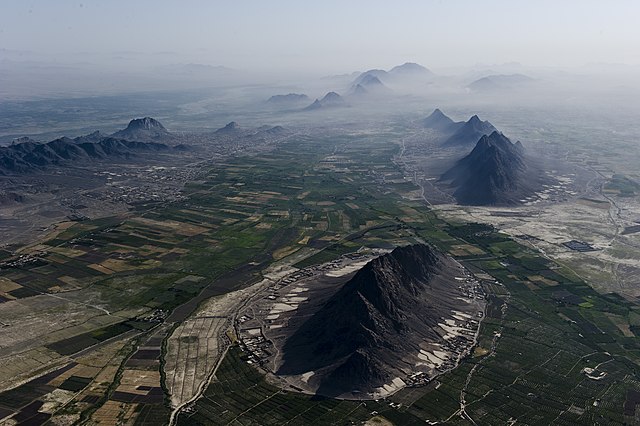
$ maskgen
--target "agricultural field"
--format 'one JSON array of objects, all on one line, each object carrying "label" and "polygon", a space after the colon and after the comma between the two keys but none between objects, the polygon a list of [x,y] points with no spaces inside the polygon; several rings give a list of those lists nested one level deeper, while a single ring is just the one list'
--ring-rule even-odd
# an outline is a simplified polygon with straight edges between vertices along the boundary
[{"label": "agricultural field", "polygon": [[[126,213],[100,219],[61,224],[49,238],[0,257],[0,324],[4,339],[0,349],[0,425],[16,421],[99,424],[284,424],[342,424],[375,418],[405,425],[435,421],[462,424],[502,424],[519,421],[536,424],[620,424],[632,422],[639,386],[640,349],[636,334],[640,329],[640,307],[625,298],[597,292],[567,266],[542,256],[533,245],[500,232],[488,224],[457,220],[428,207],[397,159],[401,149],[396,128],[382,128],[373,133],[326,132],[321,135],[300,134],[259,155],[240,155],[212,163],[184,187],[182,199],[170,203],[142,202]],[[274,274],[327,262],[363,247],[385,249],[420,241],[430,243],[455,257],[481,280],[489,304],[476,349],[460,366],[425,386],[406,388],[385,400],[364,402],[340,401],[300,394],[275,382],[274,378],[249,363],[230,332],[239,304],[249,295],[241,293]]]},{"label": "agricultural field", "polygon": [[178,425],[197,425],[202,424],[241,425],[281,424],[302,425],[315,424],[320,425],[343,424],[366,420],[371,417],[370,411],[379,405],[375,403],[341,401],[289,392],[267,382],[262,374],[246,363],[246,358],[238,346],[233,346],[229,350],[216,373],[216,377],[194,408],[179,416]]},{"label": "agricultural field", "polygon": [[[493,294],[488,298],[492,305],[483,324],[483,337],[479,345],[480,350],[457,370],[440,379],[437,388],[423,395],[411,390],[399,392],[391,399],[406,406],[403,411],[420,419],[447,421],[466,425],[469,417],[481,424],[499,424],[520,419],[537,424],[623,424],[634,420],[624,416],[622,407],[629,391],[638,387],[638,340],[629,336],[627,328],[638,308],[620,297],[599,294],[569,271],[539,256],[532,250],[514,243],[505,235],[483,225],[476,225],[471,238],[485,251],[497,253],[493,261],[482,259],[464,261],[471,268],[481,269],[499,282],[487,287]],[[452,235],[469,230],[469,224],[452,225]],[[620,327],[610,320],[611,316],[626,326]],[[541,277],[531,286],[531,276]]]},{"label": "agricultural field", "polygon": [[[424,387],[406,388],[385,400],[367,402],[368,416],[378,415],[396,424],[422,424],[426,421],[468,425],[471,419],[478,424],[502,424],[519,420],[535,424],[628,424],[634,421],[629,415],[634,409],[622,409],[633,403],[634,391],[640,385],[639,346],[630,324],[637,318],[638,308],[620,297],[599,294],[571,273],[541,257],[529,248],[519,245],[492,228],[482,224],[450,224],[432,217],[437,227],[448,231],[451,237],[441,240],[427,240],[444,248],[471,245],[477,248],[476,258],[466,255],[460,260],[479,277],[483,277],[490,305],[483,323],[478,348],[457,368]],[[305,414],[312,411],[321,424],[338,424],[366,419],[359,402],[341,401],[342,406],[349,404],[354,418],[345,418],[343,410],[328,410],[319,402],[268,385],[269,381],[245,364],[248,358],[235,346],[228,353],[203,397],[179,415],[179,424],[206,424],[218,418],[222,424],[260,424],[261,419],[273,417],[275,423],[305,424]],[[413,231],[427,239],[434,231],[417,228]],[[532,285],[531,276],[540,278]]]},{"label": "agricultural field", "polygon": [[[261,273],[271,262],[292,259],[297,263],[335,257],[339,253],[356,250],[363,245],[390,247],[415,240],[396,218],[408,214],[382,195],[411,188],[402,183],[381,185],[386,179],[401,177],[389,161],[398,146],[379,139],[344,136],[339,149],[335,138],[319,139],[304,137],[262,156],[231,158],[206,172],[204,179],[187,184],[185,200],[164,205],[139,205],[130,213],[96,220],[61,224],[49,239],[26,247],[2,262],[0,290],[10,303],[0,311],[5,340],[0,350],[0,363],[4,368],[2,387],[36,402],[46,394],[28,391],[39,382],[28,378],[62,369],[82,356],[118,342],[133,345],[116,370],[112,384],[81,404],[67,404],[63,415],[80,415],[88,419],[110,418],[126,415],[112,407],[117,402],[126,407],[127,416],[147,410],[145,406],[159,403],[160,369],[164,339],[208,298],[245,287],[259,279]],[[152,370],[157,377],[135,386],[132,376],[149,375]],[[22,407],[2,405],[5,418]],[[307,153],[305,161],[293,161],[301,150]],[[162,382],[164,396],[170,386]],[[156,340],[152,345],[144,342],[152,337]],[[135,416],[144,423],[146,415]],[[56,410],[49,410],[48,415],[57,415]],[[90,381],[97,377],[81,376]],[[349,169],[348,164],[361,164]]]}]

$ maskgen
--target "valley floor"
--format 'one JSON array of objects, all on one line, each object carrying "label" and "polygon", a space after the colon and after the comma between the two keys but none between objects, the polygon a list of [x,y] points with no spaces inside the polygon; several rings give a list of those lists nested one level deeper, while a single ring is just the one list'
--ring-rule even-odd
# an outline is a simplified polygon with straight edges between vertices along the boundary
[{"label": "valley floor", "polygon": [[[0,329],[6,337],[0,345],[0,424],[73,424],[285,424],[340,424],[382,417],[395,425],[449,422],[453,424],[620,424],[632,422],[640,384],[639,307],[632,298],[636,234],[623,233],[628,205],[604,190],[620,210],[599,207],[603,200],[579,195],[569,204],[545,205],[545,212],[535,216],[536,204],[522,209],[534,219],[501,209],[460,209],[432,202],[423,186],[424,172],[413,167],[406,131],[384,126],[366,131],[306,131],[281,141],[257,156],[244,153],[202,166],[198,179],[185,181],[180,199],[168,203],[144,202],[116,215],[64,225],[55,234],[15,252],[0,252]],[[312,397],[280,383],[276,386],[239,343],[244,303],[263,297],[268,286],[296,270],[327,263],[364,248],[383,251],[397,246],[427,241],[453,256],[480,281],[487,305],[475,348],[458,366],[427,382],[409,386],[379,401],[351,401]],[[605,286],[596,272],[599,264],[617,265],[616,278]],[[581,239],[602,251],[573,253],[561,243]],[[596,211],[598,219],[584,219]]]}]

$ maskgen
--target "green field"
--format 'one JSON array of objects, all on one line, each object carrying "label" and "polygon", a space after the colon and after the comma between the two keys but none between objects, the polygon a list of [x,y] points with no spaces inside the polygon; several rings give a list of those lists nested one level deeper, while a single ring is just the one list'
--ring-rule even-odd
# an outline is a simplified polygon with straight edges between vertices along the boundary
[{"label": "green field", "polygon": [[[413,183],[402,181],[402,171],[390,160],[399,150],[392,133],[372,136],[352,135],[294,138],[261,155],[232,158],[207,170],[205,178],[187,184],[184,200],[166,205],[140,205],[129,214],[75,224],[42,245],[47,248],[36,263],[0,271],[0,276],[20,286],[9,294],[26,300],[35,295],[48,292],[97,305],[111,312],[128,308],[141,310],[112,324],[79,327],[54,341],[43,342],[44,348],[63,356],[134,333],[140,343],[151,337],[156,323],[147,316],[161,310],[172,322],[191,312],[202,299],[241,288],[258,279],[263,268],[304,248],[310,255],[295,265],[300,267],[324,262],[363,247],[388,247],[424,241],[455,255],[470,270],[496,278],[483,280],[489,303],[476,354],[464,360],[461,366],[425,387],[405,389],[384,401],[361,403],[314,397],[281,390],[267,382],[261,372],[246,363],[240,350],[232,346],[212,382],[190,412],[180,414],[179,424],[346,424],[368,420],[374,411],[396,424],[423,424],[427,421],[472,424],[459,414],[463,394],[466,414],[477,424],[622,424],[633,421],[622,413],[628,390],[640,389],[640,344],[635,334],[640,328],[640,307],[618,296],[598,294],[568,270],[484,224],[446,222],[415,198]],[[124,345],[115,378],[86,399],[80,392],[64,413],[84,413],[84,418],[106,412],[121,377],[131,366],[126,365],[134,349]],[[30,382],[0,396],[0,408],[16,411],[52,390],[46,383]],[[156,410],[157,403],[141,403],[131,408],[138,424],[159,424],[168,410]],[[72,376],[57,387],[79,393],[93,377]],[[600,379],[589,378],[583,368],[597,368]],[[138,370],[158,372],[159,365],[150,365]],[[160,348],[163,335],[153,337],[154,345]]]}]

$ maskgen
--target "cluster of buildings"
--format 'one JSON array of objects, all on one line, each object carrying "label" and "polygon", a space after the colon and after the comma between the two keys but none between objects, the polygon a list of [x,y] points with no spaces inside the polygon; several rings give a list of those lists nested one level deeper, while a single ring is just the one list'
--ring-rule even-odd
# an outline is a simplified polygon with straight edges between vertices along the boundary
[{"label": "cluster of buildings", "polygon": [[0,269],[19,268],[41,266],[48,263],[43,259],[49,253],[45,251],[35,253],[19,255],[17,258],[13,258],[0,263]]},{"label": "cluster of buildings", "polygon": [[244,324],[251,323],[253,319],[247,315],[242,315],[237,321],[236,327],[238,328],[237,334],[242,348],[248,355],[248,362],[258,364],[262,367],[266,359],[272,355],[272,351],[273,343],[265,338],[260,327],[248,328],[239,328]]}]

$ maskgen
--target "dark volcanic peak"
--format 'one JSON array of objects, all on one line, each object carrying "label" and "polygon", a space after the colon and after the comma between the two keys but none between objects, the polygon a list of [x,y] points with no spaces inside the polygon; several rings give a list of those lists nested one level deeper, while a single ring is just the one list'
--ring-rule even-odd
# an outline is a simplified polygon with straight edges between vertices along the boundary
[{"label": "dark volcanic peak", "polygon": [[471,205],[513,205],[533,194],[539,185],[541,173],[533,167],[529,166],[524,154],[524,149],[520,143],[513,144],[507,137],[495,130],[489,135],[482,136],[471,153],[459,161],[441,177],[440,181],[448,181],[455,189],[453,195],[459,203]]},{"label": "dark volcanic peak", "polygon": [[460,304],[453,293],[459,289],[452,281],[461,273],[461,268],[445,255],[426,245],[413,245],[398,248],[369,262],[345,284],[311,317],[287,340],[283,347],[283,362],[276,373],[282,375],[296,375],[314,371],[311,383],[320,394],[333,396],[348,393],[355,389],[364,392],[372,392],[401,375],[399,371],[405,357],[420,352],[420,345],[428,341],[438,341],[442,338],[434,329],[443,317],[448,317],[454,307]]},{"label": "dark volcanic peak", "polygon": [[481,120],[477,115],[474,115],[454,132],[449,138],[444,141],[444,146],[468,146],[474,144],[484,135],[488,135],[497,130],[490,122]]},{"label": "dark volcanic peak", "polygon": [[297,104],[303,102],[307,102],[311,99],[305,94],[290,93],[283,95],[275,95],[270,97],[267,101],[269,104],[280,105],[286,105]]},{"label": "dark volcanic peak", "polygon": [[130,121],[126,129],[118,131],[111,135],[111,137],[132,140],[136,140],[157,139],[172,136],[159,121],[149,117],[135,119]]},{"label": "dark volcanic peak", "polygon": [[158,152],[172,150],[169,146],[160,143],[131,141],[109,137],[103,138],[96,142],[84,142],[63,137],[47,143],[39,143],[27,142],[8,146],[0,149],[0,175],[32,173],[54,165],[76,164],[81,161],[96,160],[110,160],[116,158],[128,158],[142,152]]}]

